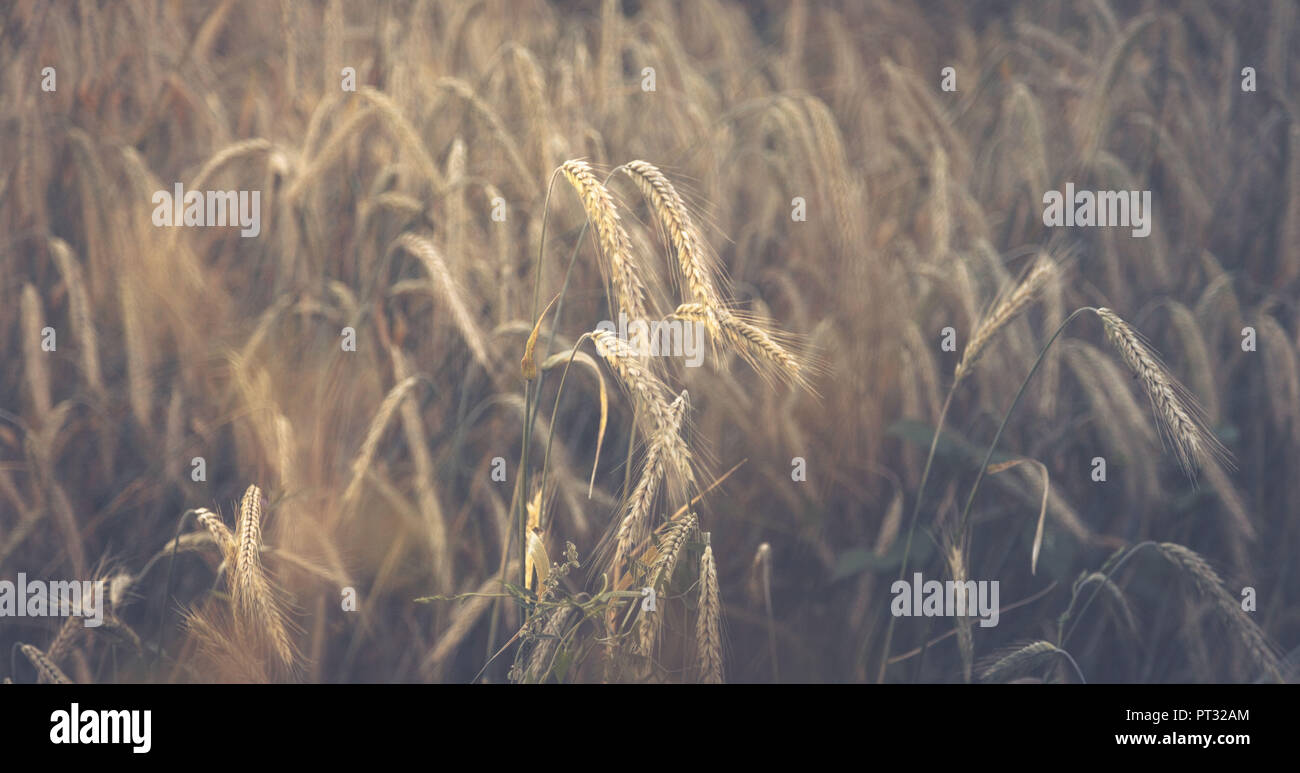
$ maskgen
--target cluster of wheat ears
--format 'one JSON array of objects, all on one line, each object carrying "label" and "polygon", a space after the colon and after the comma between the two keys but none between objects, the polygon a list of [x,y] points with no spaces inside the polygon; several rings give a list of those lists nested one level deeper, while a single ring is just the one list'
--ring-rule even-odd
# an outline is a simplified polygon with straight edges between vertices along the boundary
[{"label": "cluster of wheat ears", "polygon": [[[0,338],[9,365],[0,374],[0,574],[103,580],[104,624],[0,619],[12,681],[1158,681],[1295,679],[1276,647],[1300,634],[1296,590],[1300,440],[1300,113],[1287,86],[1300,81],[1295,3],[1082,4],[1061,0],[942,8],[895,2],[385,0],[377,3],[14,2],[0,8]],[[892,616],[890,582],[913,578],[1002,582],[999,625]],[[1092,190],[1152,191],[1151,233],[1045,227],[1040,197],[1068,183]],[[260,190],[262,230],[153,226],[151,196],[179,182],[188,190]],[[703,368],[647,352],[644,326],[625,339],[599,323],[622,318],[704,330]],[[1242,67],[1257,69],[1259,91],[1242,90]],[[1088,476],[1100,456],[1110,478]]]}]

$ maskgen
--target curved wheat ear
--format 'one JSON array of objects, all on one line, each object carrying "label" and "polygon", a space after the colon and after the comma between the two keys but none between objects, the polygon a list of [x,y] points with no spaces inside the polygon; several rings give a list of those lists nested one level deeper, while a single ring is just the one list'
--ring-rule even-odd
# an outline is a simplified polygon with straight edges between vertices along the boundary
[{"label": "curved wheat ear", "polygon": [[710,321],[710,331],[713,336],[718,334],[714,313],[725,315],[726,300],[717,288],[715,277],[716,269],[681,198],[671,183],[658,168],[646,161],[637,160],[620,167],[637,185],[649,202],[658,220],[668,233],[678,257],[678,261],[684,284],[694,302],[702,305]]},{"label": "curved wheat ear", "polygon": [[255,485],[250,485],[242,498],[238,526],[236,562],[233,574],[233,600],[240,622],[249,633],[256,631],[264,634],[282,663],[287,666],[293,663],[293,650],[282,615],[262,568],[260,557],[261,547],[261,490]]},{"label": "curved wheat ear", "polygon": [[639,414],[647,417],[646,435],[654,442],[664,442],[667,459],[688,486],[694,487],[696,482],[691,453],[677,429],[681,419],[675,421],[672,408],[666,397],[670,393],[667,387],[633,352],[629,344],[611,331],[597,329],[592,335],[599,353],[608,362],[632,397]]},{"label": "curved wheat ear", "polygon": [[1055,274],[1055,263],[1044,257],[1036,263],[1022,282],[1013,290],[1005,295],[979,323],[954,372],[954,383],[959,383],[970,373],[972,368],[996,334],[1028,306],[1037,294]]},{"label": "curved wheat ear", "polygon": [[1107,339],[1118,352],[1122,360],[1141,381],[1154,410],[1161,433],[1171,446],[1180,464],[1188,476],[1195,480],[1197,468],[1218,463],[1231,464],[1229,453],[1207,428],[1203,413],[1190,394],[1166,370],[1158,357],[1145,343],[1138,333],[1113,311],[1106,308],[1097,308],[1096,313],[1103,322]]},{"label": "curved wheat ear", "polygon": [[227,165],[242,158],[268,152],[273,148],[272,144],[269,140],[262,138],[253,138],[235,142],[222,149],[210,157],[188,185],[186,189],[195,190],[204,190],[210,179],[218,172]]},{"label": "curved wheat ear", "polygon": [[665,473],[666,459],[671,457],[676,438],[680,439],[679,430],[688,400],[688,393],[684,390],[669,407],[669,422],[651,437],[640,477],[628,499],[627,514],[621,522],[617,535],[617,546],[612,565],[617,573],[621,572],[624,560],[630,555],[634,546],[641,543],[647,535],[650,517],[650,508]]},{"label": "curved wheat ear", "polygon": [[1047,641],[1039,640],[1022,646],[1005,650],[990,657],[980,669],[980,681],[993,682],[1009,680],[1046,664],[1057,657],[1061,657],[1070,664],[1081,683],[1085,681],[1076,661],[1068,652]]},{"label": "curved wheat ear", "polygon": [[345,490],[341,501],[344,509],[350,509],[356,502],[360,494],[367,471],[374,458],[380,440],[393,415],[409,390],[419,383],[420,376],[409,376],[394,386],[384,398],[375,414],[357,457],[353,462],[351,478]]},{"label": "curved wheat ear", "polygon": [[40,680],[57,684],[73,684],[72,680],[65,675],[62,670],[35,646],[24,643],[19,645],[20,650],[32,664],[36,670]]},{"label": "curved wheat ear", "polygon": [[[694,513],[688,513],[680,519],[668,524],[647,580],[647,585],[662,594],[671,580],[678,560],[687,538],[697,525],[698,519]],[[658,612],[643,612],[639,618],[637,650],[649,658],[662,624],[662,615]]]},{"label": "curved wheat ear", "polygon": [[1068,653],[1049,642],[1039,640],[994,657],[980,669],[981,681],[994,682],[1009,679],[1043,665],[1054,658],[1063,655],[1069,658]]},{"label": "curved wheat ear", "polygon": [[234,535],[218,515],[205,508],[196,511],[196,518],[209,532],[219,547],[223,560],[228,570],[232,570],[236,563],[236,556],[237,548]]},{"label": "curved wheat ear", "polygon": [[476,360],[488,371],[492,370],[487,345],[474,320],[474,316],[465,304],[465,296],[431,239],[409,232],[401,235],[396,241],[396,245],[412,254],[420,260],[443,299],[449,306],[455,323]]},{"label": "curved wheat ear", "polygon": [[1238,600],[1226,590],[1220,577],[1200,554],[1184,546],[1174,543],[1157,543],[1157,550],[1184,575],[1189,578],[1199,595],[1210,599],[1215,613],[1220,619],[1224,626],[1236,634],[1247,650],[1254,663],[1269,677],[1282,682],[1277,656],[1262,630],[1241,608]]},{"label": "curved wheat ear", "polygon": [[772,334],[757,324],[750,322],[724,309],[711,309],[700,303],[686,303],[678,306],[671,317],[706,325],[711,330],[717,330],[723,340],[752,367],[761,373],[767,373],[763,366],[770,366],[783,378],[792,384],[807,389],[812,389],[805,370],[796,357],[773,338]]},{"label": "curved wheat ear", "polygon": [[722,657],[720,628],[721,608],[716,567],[711,547],[705,534],[706,544],[701,558],[699,580],[700,588],[696,629],[697,652],[700,662],[700,677],[702,682],[718,684],[723,682]]},{"label": "curved wheat ear", "polygon": [[611,281],[619,309],[627,313],[629,319],[648,319],[646,308],[646,288],[638,273],[632,254],[630,239],[622,225],[609,191],[595,176],[587,163],[580,160],[569,160],[562,165],[561,170],[566,178],[579,194],[585,211],[595,230],[604,262],[602,268],[608,263]]}]

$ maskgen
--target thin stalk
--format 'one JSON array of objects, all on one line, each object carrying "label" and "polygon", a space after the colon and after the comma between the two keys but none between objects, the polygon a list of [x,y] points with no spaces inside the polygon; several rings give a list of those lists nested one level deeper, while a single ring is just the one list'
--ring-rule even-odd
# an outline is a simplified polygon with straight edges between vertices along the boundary
[{"label": "thin stalk", "polygon": [[[951,405],[957,384],[955,382],[950,388],[940,413],[929,450],[911,515],[900,570],[899,581],[905,578],[919,512],[925,489],[930,473],[938,442],[947,413]],[[883,683],[886,669],[889,662],[890,647],[896,618],[891,614],[887,627],[877,679],[877,683]]]},{"label": "thin stalk", "polygon": [[[1102,589],[1105,584],[1099,582],[1076,616],[1071,614],[1078,596],[1073,597],[1070,604],[1058,625],[1058,639],[1057,646],[1062,648],[1079,621]],[[1132,547],[1104,574],[1105,580],[1109,581],[1129,559],[1143,548],[1156,546],[1155,541],[1145,541]],[[1065,620],[1073,620],[1068,630],[1064,630]]]},{"label": "thin stalk", "polygon": [[548,474],[551,446],[555,433],[555,427],[559,404],[569,369],[575,356],[583,342],[591,337],[591,333],[584,333],[575,343],[571,351],[570,357],[562,373],[553,408],[543,462],[540,490],[544,493]]},{"label": "thin stalk", "polygon": [[960,521],[960,530],[965,548],[969,551],[969,516],[974,499],[1002,434],[1011,416],[1021,399],[1034,375],[1044,360],[1046,353],[1068,324],[1075,318],[1085,312],[1097,313],[1094,307],[1086,306],[1075,310],[1062,322],[1038,354],[1030,371],[1021,384],[1010,407],[1004,415],[992,442],[989,446],[963,509]]}]

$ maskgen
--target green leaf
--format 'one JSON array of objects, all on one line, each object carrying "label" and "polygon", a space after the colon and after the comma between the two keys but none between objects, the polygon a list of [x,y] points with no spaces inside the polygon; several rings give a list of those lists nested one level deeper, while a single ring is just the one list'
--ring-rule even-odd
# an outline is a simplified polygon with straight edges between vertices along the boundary
[{"label": "green leaf", "polygon": [[[884,555],[877,555],[874,551],[864,548],[853,548],[846,551],[837,558],[836,567],[830,582],[836,582],[869,570],[882,574],[895,572],[901,564],[905,543],[905,539],[897,539]],[[918,531],[912,546],[911,564],[919,565],[928,560],[933,553],[935,545],[927,533]]]}]

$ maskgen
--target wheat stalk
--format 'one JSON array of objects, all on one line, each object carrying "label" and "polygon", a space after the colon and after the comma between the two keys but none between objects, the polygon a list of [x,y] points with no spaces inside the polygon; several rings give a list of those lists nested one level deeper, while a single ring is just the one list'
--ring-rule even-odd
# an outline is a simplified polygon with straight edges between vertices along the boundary
[{"label": "wheat stalk", "polygon": [[50,251],[68,289],[71,318],[79,340],[78,345],[82,358],[82,365],[88,385],[93,392],[103,398],[104,390],[95,329],[91,316],[91,307],[81,268],[70,247],[64,240],[50,236],[49,243]]},{"label": "wheat stalk", "polygon": [[763,366],[770,366],[790,383],[811,390],[811,386],[804,368],[793,354],[775,340],[772,333],[755,323],[747,321],[740,316],[725,309],[715,309],[700,303],[683,303],[673,313],[673,318],[705,325],[711,331],[716,330],[721,334],[721,338],[752,367],[762,373],[768,372]]}]

